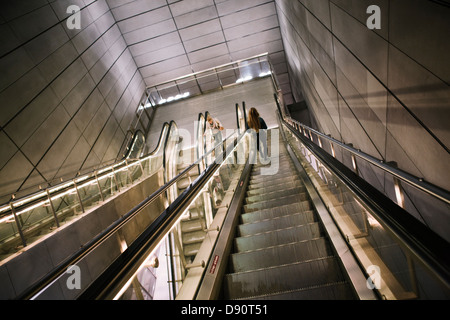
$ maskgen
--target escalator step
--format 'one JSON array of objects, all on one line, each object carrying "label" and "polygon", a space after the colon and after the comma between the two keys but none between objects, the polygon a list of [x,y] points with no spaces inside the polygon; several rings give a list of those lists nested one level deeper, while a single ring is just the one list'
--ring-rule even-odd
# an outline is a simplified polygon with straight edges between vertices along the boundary
[{"label": "escalator step", "polygon": [[255,188],[251,190],[247,191],[247,197],[268,193],[280,190],[280,189],[284,188],[288,189],[298,187],[305,191],[306,191],[306,189],[300,181],[301,180],[295,180],[297,181],[287,182],[283,182],[280,184],[273,185],[267,186],[267,185],[257,189]]},{"label": "escalator step", "polygon": [[275,159],[270,161],[271,162],[264,165],[254,165],[252,168],[251,174],[254,175],[258,175],[263,169],[272,168],[278,168],[280,173],[281,172],[289,170],[295,171],[295,168],[291,160],[279,160]]},{"label": "escalator step", "polygon": [[307,213],[299,213],[282,216],[255,222],[251,223],[242,224],[237,227],[238,235],[241,236],[247,236],[260,233],[274,230],[285,229],[290,227],[303,225],[311,223],[317,222],[317,220],[312,212]]},{"label": "escalator step", "polygon": [[260,210],[242,214],[241,219],[242,223],[249,223],[273,218],[292,214],[310,211],[312,210],[312,206],[309,200],[301,202],[290,204],[282,205],[278,207],[274,208]]},{"label": "escalator step", "polygon": [[285,171],[279,171],[275,174],[262,175],[262,174],[255,175],[250,177],[250,184],[256,184],[264,182],[266,183],[270,183],[274,180],[278,180],[282,178],[285,178],[294,176],[296,174],[291,170],[287,170]]},{"label": "escalator step", "polygon": [[293,175],[289,175],[291,176],[282,177],[270,178],[272,176],[267,176],[265,177],[269,177],[268,180],[257,181],[255,182],[250,181],[249,183],[248,190],[253,190],[275,185],[281,185],[287,183],[292,183],[299,182],[300,180],[299,176]]},{"label": "escalator step", "polygon": [[224,291],[226,299],[236,299],[287,291],[295,290],[332,283],[345,281],[345,277],[341,270],[337,259],[333,257],[327,257],[314,260],[266,268],[244,272],[228,274],[225,276]]},{"label": "escalator step", "polygon": [[205,239],[206,233],[206,232],[202,230],[203,231],[197,231],[185,233],[182,236],[183,244],[187,244],[200,243]]},{"label": "escalator step", "polygon": [[231,254],[230,259],[230,269],[233,273],[248,271],[288,264],[316,259],[326,257],[333,255],[332,249],[328,241],[324,238],[316,238],[318,239],[309,240],[270,247],[248,252]]},{"label": "escalator step", "polygon": [[302,193],[306,193],[304,188],[296,187],[290,188],[286,187],[282,187],[276,191],[262,193],[258,195],[250,196],[245,199],[246,204],[248,204],[265,201],[276,199],[292,195],[297,195]]},{"label": "escalator step", "polygon": [[259,296],[249,297],[244,298],[250,300],[354,300],[355,298],[352,287],[349,283],[345,282],[341,282],[337,283],[331,283],[323,285],[306,288],[295,290],[281,292]]},{"label": "escalator step", "polygon": [[306,201],[308,200],[308,195],[305,193],[301,193],[303,194],[291,195],[287,196],[276,199],[249,204],[244,205],[244,211],[245,213],[262,210],[265,209],[277,207],[281,205],[291,204]]},{"label": "escalator step", "polygon": [[204,229],[205,228],[202,219],[191,219],[187,220],[182,220],[180,221],[181,225],[181,229],[182,233],[184,233],[196,231],[200,231]]},{"label": "escalator step", "polygon": [[267,232],[241,237],[237,237],[234,239],[236,252],[242,252],[260,249],[262,248],[296,242],[323,237],[325,235],[317,222],[309,224],[298,226]]}]

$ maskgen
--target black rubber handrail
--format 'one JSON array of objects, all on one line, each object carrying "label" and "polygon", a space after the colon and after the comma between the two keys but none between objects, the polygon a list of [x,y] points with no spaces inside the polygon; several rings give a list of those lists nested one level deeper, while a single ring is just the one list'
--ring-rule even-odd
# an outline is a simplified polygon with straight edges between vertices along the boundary
[{"label": "black rubber handrail", "polygon": [[144,132],[143,134],[142,130],[139,129],[135,131],[131,140],[127,147],[127,149],[124,155],[123,156],[122,160],[125,159],[127,159],[132,151],[132,147],[136,139],[138,139],[138,135],[140,134],[144,136]]}]

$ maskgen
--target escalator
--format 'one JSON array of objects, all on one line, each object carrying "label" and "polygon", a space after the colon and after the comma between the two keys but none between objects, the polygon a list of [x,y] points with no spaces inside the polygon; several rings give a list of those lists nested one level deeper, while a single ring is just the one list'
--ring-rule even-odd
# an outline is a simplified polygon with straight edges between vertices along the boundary
[{"label": "escalator", "polygon": [[[167,299],[171,300],[308,299],[342,300],[363,299],[450,299],[448,243],[422,225],[417,223],[391,201],[350,174],[334,160],[318,151],[285,121],[278,109],[279,127],[269,130],[268,139],[270,165],[254,163],[253,135],[244,129],[245,107],[236,105],[237,131],[222,143],[224,154],[214,154],[213,149],[206,151],[204,137],[205,126],[200,125],[197,134],[198,144],[195,149],[183,150],[194,161],[189,164],[176,162],[181,155],[175,128],[170,144],[170,152],[164,154],[165,184],[126,214],[119,224],[111,226],[106,233],[91,241],[83,253],[71,257],[61,265],[57,271],[20,297],[29,300],[54,285],[53,291],[65,291],[64,284],[68,276],[64,272],[68,265],[76,265],[88,272],[90,252],[96,258],[96,248],[118,242],[125,243],[120,253],[89,283],[84,284],[81,291],[67,297],[75,299]],[[141,219],[149,213],[148,206],[160,200],[164,203],[155,219],[132,241],[123,241],[127,220]],[[343,183],[350,175],[354,180]],[[278,169],[268,174],[270,168]],[[378,272],[372,274],[373,266]]]},{"label": "escalator", "polygon": [[236,232],[237,236],[234,240],[234,250],[229,259],[229,272],[224,279],[224,299],[324,299],[328,300],[335,299],[344,300],[355,299],[351,286],[348,282],[336,255],[306,190],[280,138],[279,156],[271,161],[278,161],[279,169],[277,175],[262,175],[261,171],[264,166],[260,164],[253,167],[239,224]]}]

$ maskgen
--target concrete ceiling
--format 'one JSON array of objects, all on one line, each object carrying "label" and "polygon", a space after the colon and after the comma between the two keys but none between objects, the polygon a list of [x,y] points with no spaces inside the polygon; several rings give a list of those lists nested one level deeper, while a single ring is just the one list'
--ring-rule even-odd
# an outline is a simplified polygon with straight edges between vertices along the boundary
[{"label": "concrete ceiling", "polygon": [[266,0],[184,0],[180,1],[168,0],[106,0],[147,86],[152,86],[182,76],[241,59],[268,52],[280,82],[284,90],[290,92],[284,51],[276,9],[275,2]]}]

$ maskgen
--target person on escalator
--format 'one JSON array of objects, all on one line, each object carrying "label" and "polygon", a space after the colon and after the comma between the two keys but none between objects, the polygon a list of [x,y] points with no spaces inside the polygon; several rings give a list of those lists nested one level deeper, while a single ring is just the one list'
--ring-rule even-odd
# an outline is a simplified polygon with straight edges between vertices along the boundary
[{"label": "person on escalator", "polygon": [[249,112],[249,117],[247,122],[248,129],[253,129],[256,134],[256,144],[257,150],[260,154],[261,162],[263,164],[268,164],[269,161],[267,147],[267,126],[263,118],[259,114],[256,108],[251,108]]},{"label": "person on escalator", "polygon": [[[221,143],[223,139],[222,134],[222,130],[223,132],[224,128],[219,120],[215,118],[208,114],[207,118],[208,128],[210,129],[213,136],[214,142],[214,146],[216,147]],[[221,152],[217,152],[221,149],[216,148],[216,155],[217,155]]]}]

